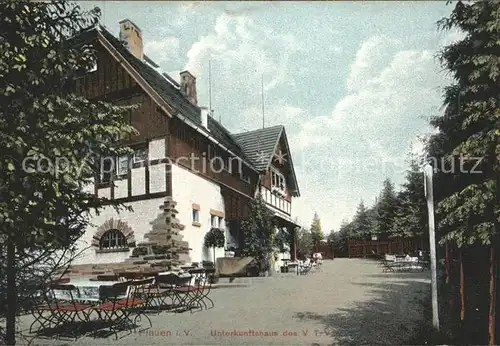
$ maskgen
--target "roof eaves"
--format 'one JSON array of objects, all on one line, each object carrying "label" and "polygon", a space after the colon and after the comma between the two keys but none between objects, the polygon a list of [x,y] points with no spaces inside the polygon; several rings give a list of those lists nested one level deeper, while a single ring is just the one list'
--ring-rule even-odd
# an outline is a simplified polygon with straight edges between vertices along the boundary
[{"label": "roof eaves", "polygon": [[[289,161],[291,169],[295,187],[296,197],[300,197],[300,191],[297,180],[293,163],[291,153],[289,156]],[[284,138],[287,151],[290,153],[290,149],[289,144],[287,138],[285,129],[283,127],[282,134],[282,135]]]},{"label": "roof eaves", "polygon": [[266,171],[269,167],[272,162],[273,159],[276,152],[276,149],[279,143],[279,141],[282,135],[284,127],[282,125],[278,125],[281,127],[280,131],[277,136],[276,141],[273,147],[273,149],[271,153],[267,163],[263,171]]},{"label": "roof eaves", "polygon": [[97,37],[106,50],[123,66],[136,81],[162,109],[165,113],[171,117],[175,114],[175,109],[164,100],[163,98],[144,78],[116,48],[108,39],[104,36],[103,31],[98,31]]}]

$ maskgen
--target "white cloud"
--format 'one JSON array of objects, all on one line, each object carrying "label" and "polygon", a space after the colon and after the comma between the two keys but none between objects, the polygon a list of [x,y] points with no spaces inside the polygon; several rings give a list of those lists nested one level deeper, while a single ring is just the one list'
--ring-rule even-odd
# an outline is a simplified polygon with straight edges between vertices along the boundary
[{"label": "white cloud", "polygon": [[[294,161],[303,197],[294,203],[294,214],[312,218],[311,205],[319,206],[324,226],[338,229],[343,218],[351,218],[361,198],[369,205],[373,196],[377,195],[381,187],[367,182],[382,182],[387,175],[397,181],[408,167],[407,162],[408,152],[420,150],[414,140],[418,135],[426,133],[430,130],[426,120],[430,106],[440,104],[440,91],[438,87],[443,85],[444,76],[440,74],[432,52],[427,50],[399,50],[394,40],[381,37],[372,37],[361,45],[350,68],[344,96],[327,116],[307,117],[305,111],[281,104],[281,109],[296,109],[292,118],[302,122],[299,132],[289,137],[293,152],[299,159]],[[286,124],[287,116],[281,116],[280,121]]]},{"label": "white cloud", "polygon": [[[201,86],[198,91],[200,99],[207,99],[207,90],[203,87],[207,84],[209,59],[212,61],[212,85],[217,86],[232,86],[233,97],[237,97],[238,93],[248,93],[248,90],[260,90],[261,79],[264,75],[264,91],[268,91],[291,81],[288,76],[290,56],[301,49],[294,37],[288,34],[280,34],[269,29],[257,25],[249,18],[242,16],[233,16],[225,13],[217,17],[212,33],[202,37],[192,45],[187,54],[188,60],[185,68],[195,75]],[[218,95],[215,86],[212,97],[216,98],[223,95]]]},{"label": "white cloud", "polygon": [[176,59],[179,54],[179,39],[176,37],[168,37],[162,40],[146,41],[144,49],[145,54],[149,56],[155,62],[160,64],[165,62],[171,59]]}]

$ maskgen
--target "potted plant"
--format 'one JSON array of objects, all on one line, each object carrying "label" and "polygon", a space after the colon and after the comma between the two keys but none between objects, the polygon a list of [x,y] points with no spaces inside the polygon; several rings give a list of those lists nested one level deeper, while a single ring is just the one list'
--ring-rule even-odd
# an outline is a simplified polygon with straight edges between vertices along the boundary
[{"label": "potted plant", "polygon": [[234,246],[231,246],[227,248],[225,252],[225,257],[234,257],[235,255],[235,250],[236,250]]},{"label": "potted plant", "polygon": [[209,248],[213,248],[213,259],[214,265],[216,262],[215,253],[215,249],[224,247],[225,243],[225,238],[224,231],[218,228],[211,228],[209,232],[207,232],[204,239],[204,243],[205,247]]},{"label": "potted plant", "polygon": [[141,246],[142,247],[137,247],[133,249],[131,257],[147,256],[146,255],[148,254],[148,250],[147,247]]}]

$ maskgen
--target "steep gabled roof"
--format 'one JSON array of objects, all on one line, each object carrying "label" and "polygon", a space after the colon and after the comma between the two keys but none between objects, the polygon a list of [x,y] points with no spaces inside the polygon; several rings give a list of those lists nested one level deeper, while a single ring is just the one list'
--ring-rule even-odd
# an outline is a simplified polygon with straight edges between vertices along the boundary
[{"label": "steep gabled roof", "polygon": [[239,145],[257,170],[262,172],[268,169],[274,157],[276,150],[281,138],[284,138],[285,148],[288,153],[289,153],[286,158],[291,168],[292,184],[292,188],[294,196],[300,196],[299,188],[297,182],[288,142],[284,126],[280,125],[264,128],[232,135],[237,144]]},{"label": "steep gabled roof", "polygon": [[[152,66],[158,66],[149,58],[145,56],[146,63],[136,57],[111,33],[104,27],[100,26],[85,31],[80,35],[70,40],[72,44],[83,44],[91,40],[99,39],[110,52],[114,50],[119,54],[115,56],[120,62],[124,59],[138,79],[143,80],[142,87],[146,87],[156,96],[155,101],[160,102],[169,115],[188,120],[196,127],[202,127],[200,107],[192,104],[180,91],[177,83],[173,82],[171,77],[163,75]],[[281,137],[284,136],[287,152],[289,150],[284,127],[280,125],[232,135],[224,126],[209,116],[207,125],[209,136],[246,162],[250,167],[258,172],[265,171],[269,166],[274,156],[275,151]],[[298,188],[292,163],[289,157],[293,178],[294,191],[298,196]]]},{"label": "steep gabled roof", "polygon": [[277,143],[278,143],[284,126],[279,125],[277,126],[269,127],[232,135],[237,144],[238,144],[247,155],[254,166],[260,171],[265,171],[268,167],[274,155]]},{"label": "steep gabled roof", "polygon": [[[172,82],[172,78],[155,70],[154,66],[158,66],[149,58],[145,58],[147,64],[136,57],[112,34],[105,28],[100,25],[99,29],[95,28],[85,31],[80,35],[72,40],[72,44],[82,44],[96,38],[104,38],[110,46],[120,54],[132,68],[135,72],[139,74],[144,80],[161,98],[168,106],[169,114],[179,118],[185,117],[196,126],[201,127],[201,109],[187,100],[182,94],[179,89],[177,83]],[[221,124],[214,119],[209,117],[207,126],[211,136],[219,143],[247,162],[251,169],[256,170],[248,158],[231,136],[230,132]]]},{"label": "steep gabled roof", "polygon": [[180,112],[191,121],[201,126],[201,112],[200,108],[194,105],[185,98],[180,91],[156,70],[136,57],[113,35],[109,31],[102,27],[100,31],[106,39],[132,66],[148,83],[151,87],[155,89],[165,102],[175,109],[176,112]]}]

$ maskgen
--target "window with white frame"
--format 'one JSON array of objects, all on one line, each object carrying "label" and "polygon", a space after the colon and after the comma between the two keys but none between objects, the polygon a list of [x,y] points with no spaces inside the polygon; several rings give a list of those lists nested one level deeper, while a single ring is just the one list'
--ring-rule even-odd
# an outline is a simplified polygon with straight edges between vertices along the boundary
[{"label": "window with white frame", "polygon": [[147,161],[148,156],[148,152],[146,148],[139,148],[135,150],[133,156],[133,163],[136,164],[143,163],[146,161]]},{"label": "window with white frame", "polygon": [[199,222],[199,210],[195,209],[193,209],[192,212],[192,221],[195,222]]},{"label": "window with white frame", "polygon": [[272,188],[278,189],[279,191],[284,192],[285,190],[286,185],[285,178],[282,174],[274,170],[272,170],[271,173],[272,173],[271,178],[271,184]]},{"label": "window with white frame", "polygon": [[116,176],[121,177],[127,175],[128,171],[129,157],[127,156],[121,156],[116,158]]},{"label": "window with white frame", "polygon": [[216,228],[218,228],[218,217],[214,215],[211,215],[211,227]]},{"label": "window with white frame", "polygon": [[100,240],[100,249],[111,249],[126,248],[128,247],[127,243],[126,238],[123,233],[119,230],[115,229],[112,229],[107,231],[103,235]]},{"label": "window with white frame", "polygon": [[222,229],[226,228],[224,226],[223,220],[223,217],[218,217],[218,228]]}]

